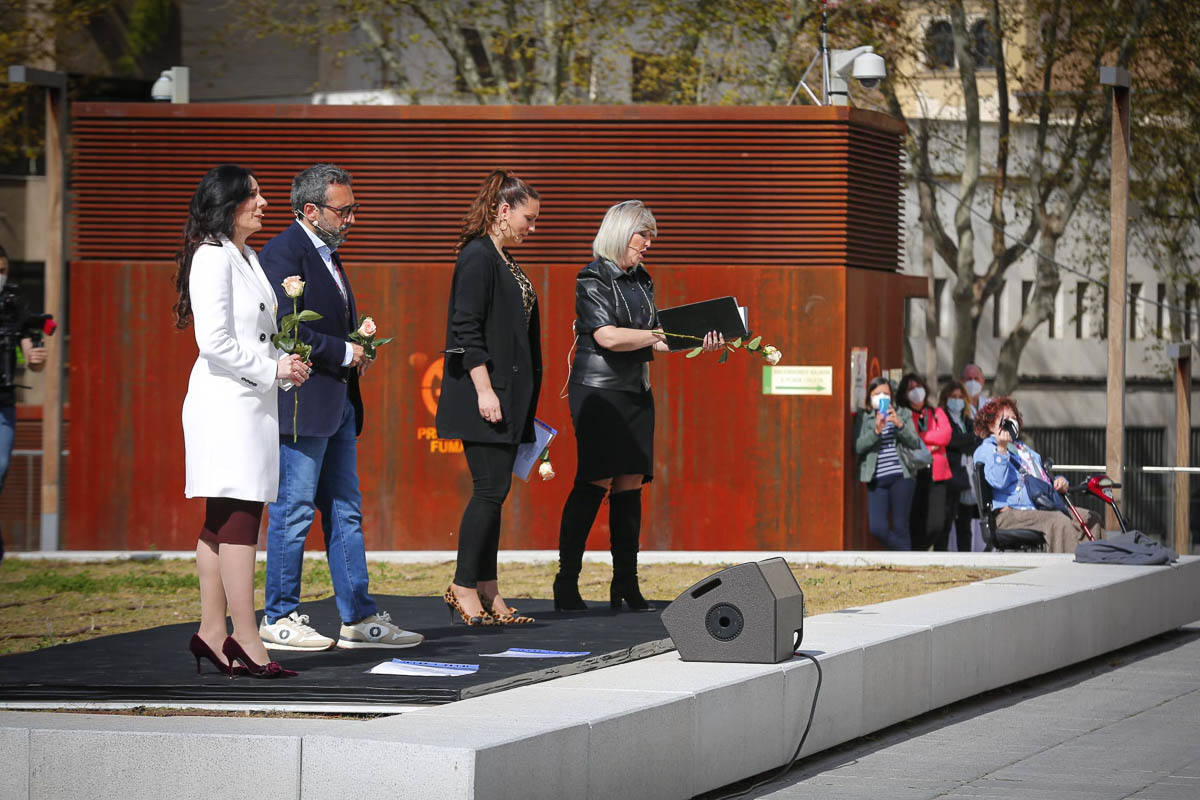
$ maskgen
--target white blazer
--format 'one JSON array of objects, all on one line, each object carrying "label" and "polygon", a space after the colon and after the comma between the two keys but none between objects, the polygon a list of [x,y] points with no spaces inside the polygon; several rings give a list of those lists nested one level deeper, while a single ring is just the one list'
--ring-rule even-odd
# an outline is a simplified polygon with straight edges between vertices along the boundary
[{"label": "white blazer", "polygon": [[189,289],[199,355],[192,370],[182,413],[186,458],[185,496],[234,498],[271,503],[278,495],[279,457],[277,360],[284,355],[272,345],[271,337],[276,331],[276,297],[253,251],[247,246],[240,252],[228,238],[220,236],[220,245],[202,244],[193,255],[189,278]]}]

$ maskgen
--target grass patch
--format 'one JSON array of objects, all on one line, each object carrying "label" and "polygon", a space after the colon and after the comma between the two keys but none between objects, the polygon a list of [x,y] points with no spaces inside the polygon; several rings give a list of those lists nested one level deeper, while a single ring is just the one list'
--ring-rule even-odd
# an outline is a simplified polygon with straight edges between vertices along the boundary
[{"label": "grass patch", "polygon": [[[175,623],[199,621],[199,601],[194,562],[166,560],[139,562],[125,560],[82,564],[68,561],[9,559],[0,564],[0,654],[25,652],[59,644]],[[812,615],[935,591],[1000,575],[1003,571],[958,567],[844,567],[825,565],[793,564],[792,569],[804,591],[807,614]],[[453,562],[404,564],[371,561],[368,565],[373,595],[441,596],[453,573]],[[643,594],[652,599],[670,599],[717,569],[720,565],[652,564],[639,568]],[[508,599],[549,597],[556,566],[552,564],[501,564],[501,587]],[[333,594],[327,566],[320,560],[304,562],[302,602],[313,602]],[[580,581],[581,592],[588,601],[607,601],[611,568],[602,564],[585,564]],[[261,564],[256,571],[256,601],[261,608],[265,570]]]}]

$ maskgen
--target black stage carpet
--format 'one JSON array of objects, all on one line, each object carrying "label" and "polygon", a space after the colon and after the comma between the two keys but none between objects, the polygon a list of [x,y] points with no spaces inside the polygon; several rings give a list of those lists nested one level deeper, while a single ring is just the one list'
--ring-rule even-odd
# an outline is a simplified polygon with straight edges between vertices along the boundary
[{"label": "black stage carpet", "polygon": [[[354,704],[380,702],[395,704],[433,704],[444,703],[646,657],[673,649],[658,615],[666,602],[657,603],[655,612],[611,611],[606,604],[593,604],[587,613],[554,612],[551,600],[514,600],[521,612],[536,617],[536,623],[520,626],[471,627],[450,623],[447,608],[440,598],[381,596],[375,600],[402,627],[425,634],[422,645],[401,650],[389,649],[333,650],[317,653],[270,651],[279,662],[302,673],[295,678],[263,680],[240,676],[231,680],[203,660],[201,676],[195,673],[195,662],[187,648],[196,623],[172,625],[0,657],[0,701],[295,704]],[[380,675],[367,673],[371,667],[394,658],[414,661],[480,665],[477,672],[457,677]],[[317,630],[336,639],[339,624],[333,597],[301,607]],[[587,651],[587,656],[548,659],[480,657],[511,648],[576,652]]]}]

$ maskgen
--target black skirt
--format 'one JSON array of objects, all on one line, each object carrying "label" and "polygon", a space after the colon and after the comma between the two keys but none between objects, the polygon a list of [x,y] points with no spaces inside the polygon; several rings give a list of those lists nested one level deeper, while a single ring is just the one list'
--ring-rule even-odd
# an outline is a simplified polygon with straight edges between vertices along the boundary
[{"label": "black skirt", "polygon": [[653,479],[655,411],[652,391],[633,392],[596,388],[572,382],[569,386],[569,405],[577,443],[577,482],[588,482],[623,475],[643,474],[643,484]]}]

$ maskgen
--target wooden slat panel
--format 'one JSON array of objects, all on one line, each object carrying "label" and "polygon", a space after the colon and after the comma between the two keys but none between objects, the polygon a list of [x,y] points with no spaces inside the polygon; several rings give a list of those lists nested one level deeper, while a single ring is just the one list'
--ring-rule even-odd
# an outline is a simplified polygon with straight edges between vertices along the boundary
[{"label": "wooden slat panel", "polygon": [[[448,286],[458,222],[488,168],[511,166],[538,188],[545,200],[536,233],[518,254],[541,295],[546,372],[540,414],[564,433],[554,451],[558,481],[516,486],[505,512],[503,547],[555,548],[559,515],[574,472],[574,444],[566,402],[556,395],[566,379],[575,272],[590,259],[590,242],[606,206],[636,196],[654,208],[662,231],[649,259],[662,306],[731,293],[750,307],[752,325],[785,350],[785,363],[834,366],[834,393],[828,397],[763,397],[760,360],[739,352],[728,364],[663,356],[652,366],[659,417],[655,481],[647,491],[643,547],[692,549],[832,549],[867,546],[847,432],[845,369],[850,345],[871,345],[897,365],[902,279],[892,274],[900,259],[900,122],[847,109],[411,108],[102,105],[74,106],[74,199],[76,257],[71,270],[71,331],[107,333],[73,337],[69,547],[191,548],[200,522],[201,503],[184,501],[180,410],[195,350],[193,334],[171,329],[171,254],[177,246],[188,197],[205,168],[230,160],[255,168],[270,205],[266,229],[250,242],[257,248],[290,221],[285,202],[293,172],[320,159],[351,168],[363,215],[342,252],[361,307],[395,337],[363,385],[368,419],[358,450],[369,548],[451,548],[471,483],[462,457],[429,440]],[[603,514],[590,538],[594,548],[608,547]]]},{"label": "wooden slat panel", "polygon": [[894,119],[855,110],[799,108],[754,109],[598,108],[511,110],[444,108],[348,108],[229,106],[196,106],[193,113],[146,104],[112,106],[77,104],[73,120],[76,256],[81,259],[166,259],[176,248],[187,199],[200,174],[215,162],[233,161],[254,167],[269,201],[266,233],[276,232],[291,221],[286,202],[292,174],[316,160],[335,161],[356,173],[356,195],[363,204],[356,231],[343,251],[348,262],[421,263],[445,257],[465,207],[486,171],[498,165],[513,167],[539,189],[546,201],[539,233],[525,250],[528,264],[571,265],[583,256],[604,207],[634,195],[651,204],[673,245],[662,263],[783,266],[847,265],[895,270],[899,262],[899,140]]}]

